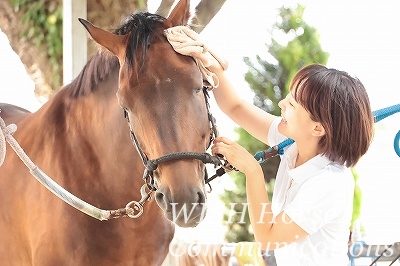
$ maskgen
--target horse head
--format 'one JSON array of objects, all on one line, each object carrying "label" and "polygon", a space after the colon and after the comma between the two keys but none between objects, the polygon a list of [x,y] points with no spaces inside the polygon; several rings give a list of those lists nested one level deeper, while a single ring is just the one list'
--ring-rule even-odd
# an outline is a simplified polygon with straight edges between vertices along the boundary
[{"label": "horse head", "polygon": [[[188,0],[180,0],[167,19],[150,13],[141,13],[130,16],[121,27],[112,33],[96,27],[84,20],[80,20],[94,40],[117,57],[120,63],[119,84],[117,95],[120,107],[124,110],[129,123],[133,140],[147,168],[146,161],[157,158],[164,158],[163,162],[155,165],[154,169],[147,169],[144,178],[149,187],[155,191],[155,199],[167,218],[183,227],[190,227],[195,226],[205,217],[206,203],[206,195],[204,181],[206,171],[204,163],[200,160],[190,156],[185,156],[186,152],[200,154],[205,152],[211,143],[210,135],[212,132],[209,119],[206,96],[203,92],[203,81],[201,73],[191,57],[181,55],[175,52],[164,35],[165,28],[186,24],[190,17]],[[170,154],[172,159],[167,159]]]}]

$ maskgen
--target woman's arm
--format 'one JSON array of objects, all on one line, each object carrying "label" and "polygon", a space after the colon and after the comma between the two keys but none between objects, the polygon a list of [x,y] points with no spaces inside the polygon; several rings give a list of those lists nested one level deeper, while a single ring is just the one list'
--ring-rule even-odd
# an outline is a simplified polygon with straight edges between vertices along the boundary
[{"label": "woman's arm", "polygon": [[249,212],[250,221],[253,228],[256,242],[261,243],[263,250],[270,250],[282,247],[296,241],[300,240],[308,235],[303,229],[290,219],[290,217],[282,211],[274,220],[265,185],[264,177],[260,166],[254,170],[255,169],[246,170],[246,190]]},{"label": "woman's arm", "polygon": [[213,92],[217,103],[221,110],[236,123],[253,136],[264,143],[267,143],[267,136],[272,121],[277,117],[268,113],[256,106],[243,100],[235,91],[233,85],[226,76],[220,65],[215,63],[209,68],[219,77],[219,87],[214,89]]},{"label": "woman's arm", "polygon": [[299,226],[295,222],[291,221],[290,217],[283,212],[278,215],[274,220],[270,204],[265,186],[264,176],[260,165],[249,152],[238,144],[224,137],[218,137],[215,141],[212,150],[213,154],[223,154],[227,160],[240,171],[246,175],[246,190],[249,212],[250,221],[254,231],[256,241],[262,243],[262,249],[275,249],[299,240],[309,235]]},{"label": "woman's arm", "polygon": [[225,75],[224,70],[227,66],[223,59],[209,49],[205,49],[206,46],[200,41],[200,37],[197,33],[185,26],[177,26],[167,29],[164,33],[170,43],[175,50],[177,52],[187,56],[191,56],[197,60],[204,67],[215,74],[218,78],[218,82],[212,85],[213,87],[219,85],[214,91],[215,98],[221,110],[235,122],[242,127],[252,135],[261,141],[267,144],[267,135],[271,124],[275,117],[257,107],[242,100],[235,92],[232,85]]}]

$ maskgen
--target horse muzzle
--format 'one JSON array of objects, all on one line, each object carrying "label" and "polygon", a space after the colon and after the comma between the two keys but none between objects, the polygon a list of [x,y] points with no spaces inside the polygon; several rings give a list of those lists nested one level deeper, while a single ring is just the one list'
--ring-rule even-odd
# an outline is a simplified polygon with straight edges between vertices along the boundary
[{"label": "horse muzzle", "polygon": [[192,188],[181,190],[181,192],[172,194],[170,190],[166,188],[159,188],[155,193],[155,199],[160,208],[163,210],[165,217],[174,223],[181,227],[196,227],[199,223],[203,221],[206,215],[207,208],[205,192],[199,188],[193,186]]}]

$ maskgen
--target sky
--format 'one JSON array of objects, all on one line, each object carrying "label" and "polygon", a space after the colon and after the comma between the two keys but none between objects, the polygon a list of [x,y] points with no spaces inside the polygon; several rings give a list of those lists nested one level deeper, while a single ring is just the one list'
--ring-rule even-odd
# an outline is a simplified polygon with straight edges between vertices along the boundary
[{"label": "sky", "polygon": [[[334,0],[336,1],[304,0],[298,2],[306,7],[304,17],[305,22],[319,30],[322,49],[330,54],[327,66],[344,70],[357,77],[362,81],[368,92],[373,110],[400,103],[400,91],[398,80],[400,73],[400,1],[385,0],[375,1],[368,0],[362,1]],[[400,158],[395,155],[393,148],[393,138],[400,129],[399,113],[377,124],[375,137],[370,149],[356,168],[360,176],[359,182],[363,192],[362,222],[366,229],[366,239],[371,242],[388,243],[400,240],[400,209],[397,204],[400,185]],[[267,31],[274,22],[277,8],[283,5],[294,6],[298,1],[273,1],[257,0],[249,1],[227,0],[221,10],[201,34],[201,38],[212,49],[218,52],[228,60],[229,64],[227,75],[235,86],[236,91],[247,101],[252,101],[252,94],[243,76],[247,69],[242,58],[246,56],[253,58],[257,54],[265,58],[266,54]],[[0,102],[14,103],[33,111],[40,107],[41,103],[34,98],[32,81],[27,77],[23,65],[12,51],[4,34],[0,32]],[[182,235],[191,235],[193,240],[208,241],[217,241],[222,238],[223,230],[219,222],[221,214],[221,204],[217,201],[218,195],[230,180],[224,175],[215,185],[214,192],[210,193],[209,200],[215,202],[210,207],[206,221],[197,228],[182,230]],[[215,103],[211,102],[212,110],[221,134],[233,138],[237,137],[232,130],[236,125],[220,112]],[[152,0],[150,4],[150,11],[154,8],[156,1]],[[199,1],[193,1],[193,6]],[[18,77],[16,84],[14,77]]]}]

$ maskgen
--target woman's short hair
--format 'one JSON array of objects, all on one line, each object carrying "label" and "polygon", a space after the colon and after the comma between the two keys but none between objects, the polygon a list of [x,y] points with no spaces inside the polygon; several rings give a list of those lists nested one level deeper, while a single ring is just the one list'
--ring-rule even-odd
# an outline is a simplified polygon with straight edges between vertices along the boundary
[{"label": "woman's short hair", "polygon": [[295,99],[299,103],[309,112],[312,120],[321,123],[325,130],[325,134],[320,140],[318,145],[320,154],[327,156],[331,160],[345,165],[348,167],[354,166],[358,161],[367,151],[372,140],[374,128],[374,123],[368,95],[361,81],[345,72],[330,68],[317,64],[313,64],[304,67],[296,74],[291,83],[290,88]]}]

